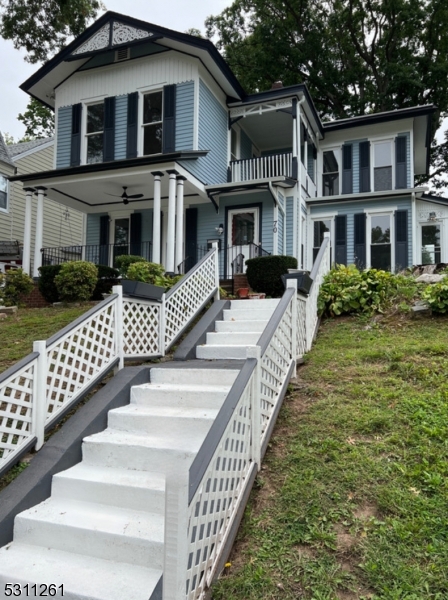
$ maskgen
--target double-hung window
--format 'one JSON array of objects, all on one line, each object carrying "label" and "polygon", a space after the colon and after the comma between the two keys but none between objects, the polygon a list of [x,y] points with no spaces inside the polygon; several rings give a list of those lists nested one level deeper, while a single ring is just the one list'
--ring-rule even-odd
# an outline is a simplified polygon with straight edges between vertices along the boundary
[{"label": "double-hung window", "polygon": [[339,195],[339,163],[337,151],[330,150],[330,151],[323,151],[323,196],[328,196]]},{"label": "double-hung window", "polygon": [[393,182],[392,142],[389,140],[375,143],[374,146],[374,191],[380,191],[393,189],[392,181]]},{"label": "double-hung window", "polygon": [[158,91],[144,94],[143,99],[143,155],[150,155],[162,153],[163,133],[163,91]]},{"label": "double-hung window", "polygon": [[388,271],[392,270],[394,266],[392,262],[392,246],[391,242],[392,238],[391,232],[392,226],[392,219],[393,215],[391,213],[387,214],[370,214],[370,267]]},{"label": "double-hung window", "polygon": [[8,179],[4,176],[0,174],[0,210],[7,211],[8,209]]},{"label": "double-hung window", "polygon": [[86,130],[87,146],[86,163],[89,164],[103,162],[104,130],[104,102],[100,102],[93,104],[87,105]]}]

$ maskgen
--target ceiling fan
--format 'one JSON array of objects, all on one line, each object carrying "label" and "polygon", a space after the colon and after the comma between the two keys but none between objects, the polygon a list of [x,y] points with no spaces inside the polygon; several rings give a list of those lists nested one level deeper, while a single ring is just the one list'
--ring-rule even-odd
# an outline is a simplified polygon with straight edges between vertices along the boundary
[{"label": "ceiling fan", "polygon": [[128,195],[126,189],[127,191],[127,186],[122,186],[123,188],[123,193],[120,195],[110,194],[105,192],[106,194],[107,195],[115,197],[121,198],[123,202],[123,204],[127,205],[129,203],[129,199],[138,199],[143,197],[145,195],[141,193],[139,194]]}]

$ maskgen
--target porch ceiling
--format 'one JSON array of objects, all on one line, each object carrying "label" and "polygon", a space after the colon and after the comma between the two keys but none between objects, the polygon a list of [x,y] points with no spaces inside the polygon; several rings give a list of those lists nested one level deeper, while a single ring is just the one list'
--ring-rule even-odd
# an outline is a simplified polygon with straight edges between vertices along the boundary
[{"label": "porch ceiling", "polygon": [[[161,180],[161,187],[162,205],[166,204],[168,198],[169,176],[167,171],[174,170],[180,175],[186,177],[184,184],[184,205],[210,202],[202,184],[175,162],[147,166],[124,168],[117,170],[90,172],[80,172],[82,167],[78,168],[76,173],[67,173],[68,169],[61,170],[61,174],[56,171],[49,172],[51,177],[36,173],[36,179],[27,176],[24,187],[45,187],[47,197],[59,203],[85,213],[100,213],[126,209],[134,210],[151,208],[154,194],[154,180],[153,173],[160,172],[164,174]],[[129,199],[127,206],[122,201],[123,186],[127,186],[127,195],[144,194],[142,199]]]},{"label": "porch ceiling", "polygon": [[257,114],[249,115],[241,119],[238,123],[245,131],[252,141],[261,151],[265,151],[278,149],[291,148],[293,140],[293,120],[291,115],[283,112],[272,111],[261,114]]}]

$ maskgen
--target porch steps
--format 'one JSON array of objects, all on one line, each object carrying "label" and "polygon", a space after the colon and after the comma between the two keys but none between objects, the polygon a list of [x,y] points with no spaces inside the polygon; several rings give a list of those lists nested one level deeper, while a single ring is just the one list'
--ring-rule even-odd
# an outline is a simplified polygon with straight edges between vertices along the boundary
[{"label": "porch steps", "polygon": [[160,579],[162,574],[165,500],[165,475],[168,471],[188,469],[203,441],[238,373],[238,369],[154,368],[151,372],[151,383],[132,388],[130,405],[109,411],[108,428],[103,432],[86,437],[83,443],[83,461],[73,467],[54,476],[51,498],[15,517],[14,542],[0,550],[0,590],[9,582],[31,585],[50,582],[63,586],[63,598],[68,600],[145,600],[160,596]]},{"label": "porch steps", "polygon": [[196,358],[201,359],[245,359],[247,346],[255,346],[279,302],[277,299],[264,299],[262,300],[232,300],[230,308],[223,311],[223,321],[215,321],[215,332],[207,332],[206,344],[196,347]]}]

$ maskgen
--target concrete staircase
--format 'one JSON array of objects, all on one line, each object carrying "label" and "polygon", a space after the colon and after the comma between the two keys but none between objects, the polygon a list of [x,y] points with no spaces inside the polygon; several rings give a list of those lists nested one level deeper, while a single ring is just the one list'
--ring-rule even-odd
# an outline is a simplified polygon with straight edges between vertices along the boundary
[{"label": "concrete staircase", "polygon": [[[165,489],[165,475],[169,470],[189,468],[238,373],[238,369],[168,368],[151,369],[151,383],[132,388],[130,405],[109,412],[107,430],[84,439],[82,463],[53,477],[52,494],[48,500],[18,515],[15,520],[14,541],[0,550],[0,596],[4,591],[6,583],[30,584],[53,583],[62,587],[65,600],[144,600],[161,597],[161,579],[163,564]],[[57,597],[63,597],[59,588]]]},{"label": "concrete staircase", "polygon": [[264,299],[262,300],[232,300],[230,309],[223,311],[223,321],[215,321],[215,332],[207,333],[206,344],[196,348],[196,358],[201,359],[246,359],[246,348],[256,344],[279,302],[279,299]]}]

